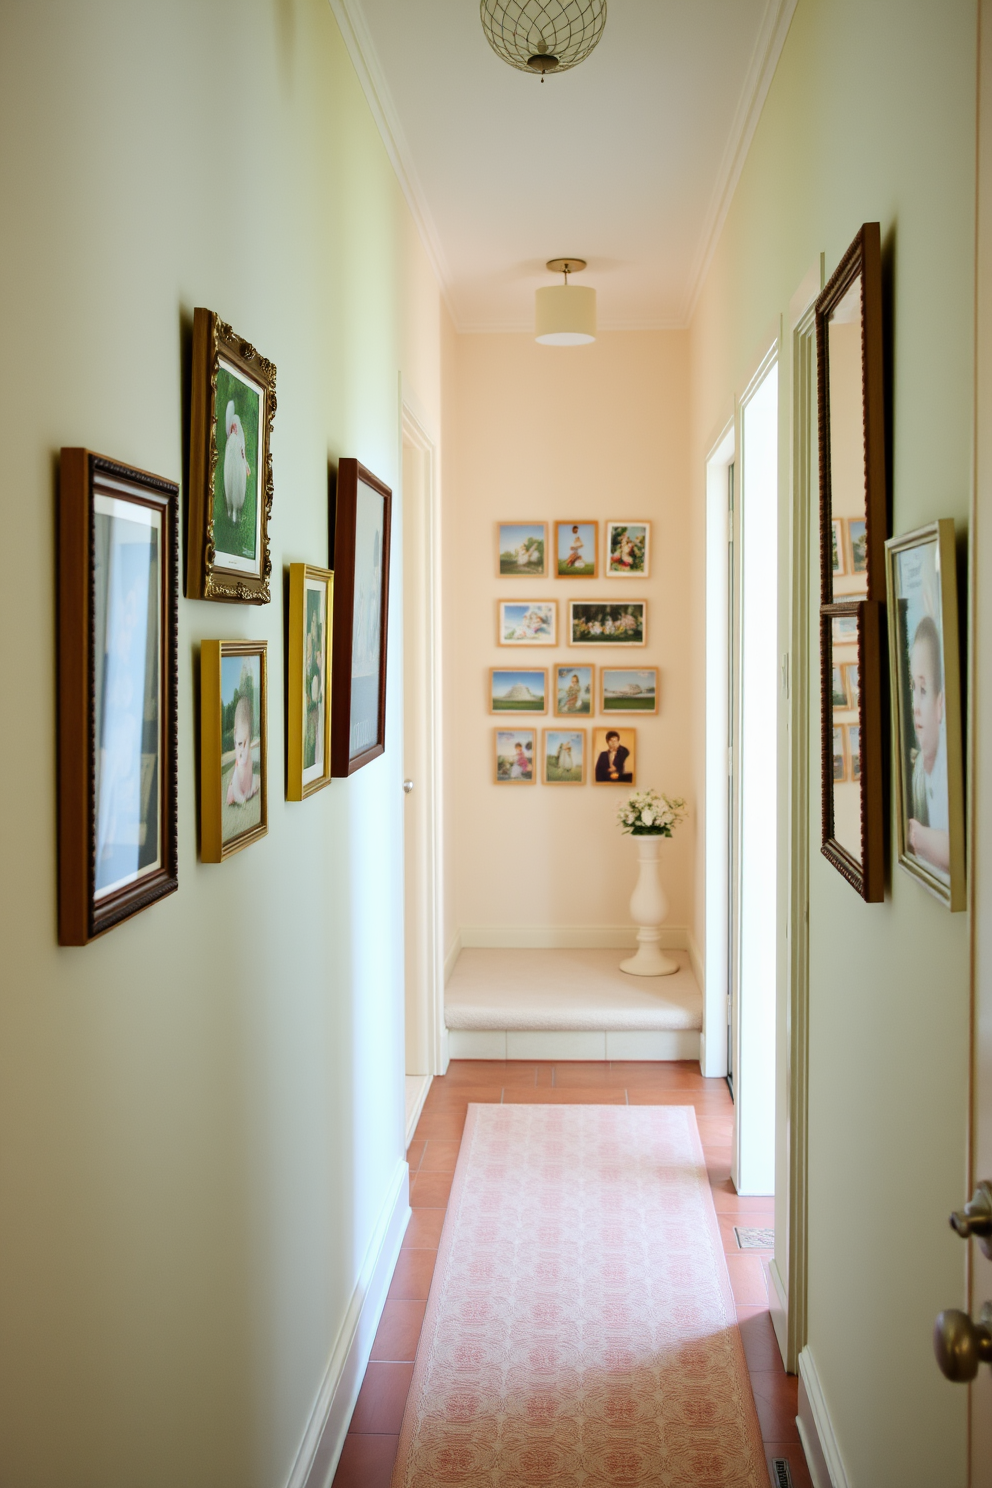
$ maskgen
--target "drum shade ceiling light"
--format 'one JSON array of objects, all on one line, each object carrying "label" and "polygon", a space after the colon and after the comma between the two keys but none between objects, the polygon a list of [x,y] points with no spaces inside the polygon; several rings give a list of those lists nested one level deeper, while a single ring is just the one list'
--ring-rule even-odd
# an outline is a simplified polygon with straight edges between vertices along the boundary
[{"label": "drum shade ceiling light", "polygon": [[547,268],[553,272],[563,272],[565,285],[542,287],[535,292],[535,334],[538,342],[549,345],[570,346],[590,343],[596,339],[596,292],[593,288],[569,286],[568,275],[586,268],[586,261],[578,258],[561,258],[548,261]]},{"label": "drum shade ceiling light", "polygon": [[480,0],[480,16],[486,37],[494,51],[511,66],[522,71],[540,74],[542,84],[546,73],[567,71],[583,61],[599,43],[606,22],[607,0]]}]

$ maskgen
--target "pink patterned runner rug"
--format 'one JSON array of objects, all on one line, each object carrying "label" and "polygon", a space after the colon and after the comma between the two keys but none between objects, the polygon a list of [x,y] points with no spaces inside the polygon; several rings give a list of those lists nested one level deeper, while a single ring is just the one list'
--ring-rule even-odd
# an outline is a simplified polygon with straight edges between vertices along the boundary
[{"label": "pink patterned runner rug", "polygon": [[396,1457],[392,1488],[657,1488],[762,1488],[769,1480],[700,1140],[692,1107],[472,1105],[469,1110]]}]

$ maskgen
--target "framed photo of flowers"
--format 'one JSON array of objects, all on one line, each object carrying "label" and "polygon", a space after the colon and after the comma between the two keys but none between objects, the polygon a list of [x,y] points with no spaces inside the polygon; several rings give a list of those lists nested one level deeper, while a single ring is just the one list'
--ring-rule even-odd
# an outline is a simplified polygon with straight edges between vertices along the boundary
[{"label": "framed photo of flowers", "polygon": [[392,491],[355,458],[344,458],[339,462],[334,526],[333,649],[331,716],[332,774],[337,777],[349,776],[384,752]]},{"label": "framed photo of flowers", "polygon": [[330,673],[334,575],[328,570],[301,563],[290,565],[287,741],[287,800],[300,801],[329,784],[331,779],[330,706]]},{"label": "framed photo of flowers", "polygon": [[58,511],[58,937],[61,945],[83,945],[178,889],[177,814],[178,762],[178,485],[77,447],[61,451]]},{"label": "framed photo of flowers", "polygon": [[189,501],[187,532],[186,597],[258,604],[269,603],[271,565],[268,528],[274,496],[270,444],[276,405],[276,367],[214,312],[200,307],[194,310]]},{"label": "framed photo of flowers", "polygon": [[498,785],[533,784],[536,778],[537,730],[533,728],[498,729],[494,731],[494,780]]},{"label": "framed photo of flowers", "polygon": [[267,642],[203,640],[200,655],[201,695],[201,861],[217,864],[267,834]]},{"label": "framed photo of flowers", "polygon": [[606,572],[608,577],[648,578],[650,570],[650,522],[643,521],[611,521],[606,524]]}]

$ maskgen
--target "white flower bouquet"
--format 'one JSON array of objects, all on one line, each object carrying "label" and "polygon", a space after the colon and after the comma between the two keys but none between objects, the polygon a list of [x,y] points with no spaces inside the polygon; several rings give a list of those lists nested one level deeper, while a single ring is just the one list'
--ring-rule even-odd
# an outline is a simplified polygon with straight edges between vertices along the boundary
[{"label": "white flower bouquet", "polygon": [[671,838],[674,829],[685,817],[687,813],[685,800],[681,798],[670,798],[651,789],[633,793],[618,809],[618,822],[624,833],[635,835],[659,835]]}]

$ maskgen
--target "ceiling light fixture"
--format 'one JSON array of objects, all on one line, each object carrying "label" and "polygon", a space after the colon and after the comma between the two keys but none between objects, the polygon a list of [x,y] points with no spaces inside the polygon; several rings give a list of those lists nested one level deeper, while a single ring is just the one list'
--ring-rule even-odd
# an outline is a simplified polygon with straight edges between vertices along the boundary
[{"label": "ceiling light fixture", "polygon": [[503,60],[516,69],[540,74],[542,83],[546,73],[564,71],[575,67],[589,55],[599,42],[606,22],[607,0],[481,0],[480,13],[483,29],[491,47]]},{"label": "ceiling light fixture", "polygon": [[568,276],[586,268],[586,261],[579,258],[559,258],[548,261],[546,267],[553,272],[564,273],[564,285],[538,288],[535,298],[535,333],[537,341],[543,344],[565,346],[587,344],[596,340],[596,292],[594,288],[569,286]]}]

